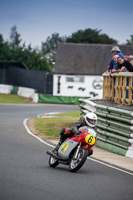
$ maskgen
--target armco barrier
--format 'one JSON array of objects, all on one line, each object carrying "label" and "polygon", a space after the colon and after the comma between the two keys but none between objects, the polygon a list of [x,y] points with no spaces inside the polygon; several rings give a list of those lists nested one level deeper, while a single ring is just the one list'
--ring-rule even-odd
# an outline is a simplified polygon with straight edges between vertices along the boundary
[{"label": "armco barrier", "polygon": [[[117,154],[133,158],[133,112],[106,106],[100,105],[85,99],[79,99],[80,103],[81,113],[83,115],[88,112],[90,111],[94,111],[97,115],[98,117],[97,126],[98,140],[96,145],[102,148]],[[94,108],[94,110],[91,109]]]},{"label": "armco barrier", "polygon": [[29,98],[34,98],[35,93],[35,89],[23,87],[20,87],[9,85],[0,84],[0,93],[7,94],[17,94],[17,95]]},{"label": "armco barrier", "polygon": [[[11,94],[9,93],[13,94],[17,94],[17,95],[29,98],[32,98],[34,103],[45,103],[68,104],[79,105],[79,101],[78,101],[80,97],[74,96],[55,96],[48,94],[41,94],[35,93],[35,89],[30,88],[20,87],[8,85],[4,85],[0,84],[0,93]],[[87,99],[90,97],[84,97],[85,99],[88,98]]]},{"label": "armco barrier", "polygon": [[0,84],[0,93],[9,94],[10,94],[13,89],[13,86],[9,85]]}]

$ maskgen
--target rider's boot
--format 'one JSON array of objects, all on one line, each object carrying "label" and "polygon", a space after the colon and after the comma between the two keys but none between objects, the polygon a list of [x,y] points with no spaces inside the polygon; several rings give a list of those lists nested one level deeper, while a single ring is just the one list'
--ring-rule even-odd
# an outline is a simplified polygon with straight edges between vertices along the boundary
[{"label": "rider's boot", "polygon": [[56,155],[58,152],[58,150],[61,145],[61,144],[64,142],[60,139],[58,143],[54,149],[53,153],[54,152]]}]

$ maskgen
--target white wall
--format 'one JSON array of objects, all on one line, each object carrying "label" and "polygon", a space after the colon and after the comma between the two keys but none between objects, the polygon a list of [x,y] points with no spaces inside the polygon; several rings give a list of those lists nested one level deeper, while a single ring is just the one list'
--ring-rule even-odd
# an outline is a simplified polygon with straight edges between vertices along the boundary
[{"label": "white wall", "polygon": [[[58,96],[79,96],[90,97],[93,99],[102,99],[103,93],[103,77],[101,76],[91,76],[93,75],[83,76],[83,75],[79,77],[84,77],[84,82],[68,82],[66,81],[66,77],[72,77],[68,75],[66,75],[54,74],[53,79],[53,95]],[[77,76],[71,76],[73,77],[75,81],[77,78]],[[97,96],[93,96],[96,94],[97,94]]]}]

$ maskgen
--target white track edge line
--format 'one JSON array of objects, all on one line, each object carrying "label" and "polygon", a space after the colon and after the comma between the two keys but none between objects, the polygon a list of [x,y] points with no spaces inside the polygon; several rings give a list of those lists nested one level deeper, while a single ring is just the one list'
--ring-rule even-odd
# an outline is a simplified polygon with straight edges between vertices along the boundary
[{"label": "white track edge line", "polygon": [[88,159],[101,164],[106,166],[117,170],[128,174],[133,176],[133,173],[127,171],[119,168],[111,165],[98,160],[95,160],[95,158],[86,158]]},{"label": "white track edge line", "polygon": [[[29,129],[27,125],[27,120],[28,122],[29,118],[25,118],[27,119],[24,119],[23,124],[26,130],[29,134],[37,139],[41,142],[48,146],[49,146],[53,148],[56,146],[52,145],[51,145],[40,138],[32,133]],[[91,157],[87,158],[88,159],[101,164],[106,166],[117,170],[128,174],[131,175],[133,175],[133,173],[131,173],[125,170],[123,170],[119,168],[113,166],[105,163],[101,161],[97,160],[96,160],[93,158],[89,158]]]},{"label": "white track edge line", "polygon": [[49,144],[37,136],[32,133],[29,129],[27,125],[27,120],[28,122],[29,118],[25,118],[27,119],[24,119],[23,124],[27,132],[31,135],[37,139],[41,142],[47,145],[48,146],[53,147],[54,149],[55,146]]}]

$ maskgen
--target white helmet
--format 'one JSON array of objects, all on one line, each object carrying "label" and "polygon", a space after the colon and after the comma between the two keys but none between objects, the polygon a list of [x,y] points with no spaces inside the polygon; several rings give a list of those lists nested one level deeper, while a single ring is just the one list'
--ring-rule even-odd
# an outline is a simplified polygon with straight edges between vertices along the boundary
[{"label": "white helmet", "polygon": [[95,126],[97,119],[97,115],[94,113],[90,112],[86,114],[84,118],[85,118],[85,121],[87,124],[88,125],[91,127],[95,127]]}]

